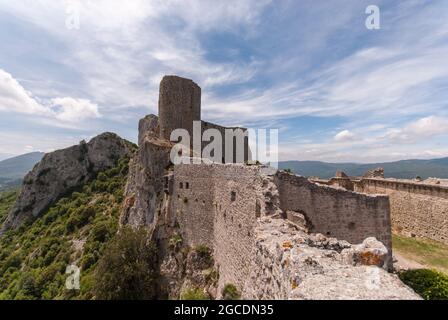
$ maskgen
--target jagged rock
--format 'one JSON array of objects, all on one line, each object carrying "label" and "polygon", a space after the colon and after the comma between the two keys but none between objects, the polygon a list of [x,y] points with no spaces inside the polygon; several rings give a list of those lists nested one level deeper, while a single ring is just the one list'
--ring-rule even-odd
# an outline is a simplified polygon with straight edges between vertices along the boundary
[{"label": "jagged rock", "polygon": [[340,170],[336,171],[335,177],[338,178],[350,178],[342,171],[338,171]]},{"label": "jagged rock", "polygon": [[159,131],[159,127],[158,118],[156,115],[151,114],[146,116],[139,121],[138,136],[138,144],[141,145],[143,144],[143,141],[146,136],[157,136]]},{"label": "jagged rock", "polygon": [[339,240],[335,238],[328,238],[323,235],[323,234],[317,233],[319,234],[310,234],[307,242],[309,246],[319,248],[336,251],[339,253],[345,249],[351,247],[350,243],[344,240]]},{"label": "jagged rock", "polygon": [[83,141],[78,145],[46,154],[40,162],[25,176],[20,194],[15,205],[10,212],[0,231],[0,235],[10,228],[17,228],[26,219],[30,217],[36,217],[43,213],[47,208],[61,197],[90,181],[101,171],[115,166],[120,158],[132,155],[133,147],[131,143],[112,133],[104,133],[92,139],[87,143]]},{"label": "jagged rock", "polygon": [[382,168],[378,168],[367,171],[363,176],[363,178],[384,178],[384,169]]},{"label": "jagged rock", "polygon": [[344,259],[343,254],[339,252],[339,246],[350,246],[345,250],[353,250],[358,253],[362,246],[368,250],[373,249],[383,253],[385,248],[379,246],[375,238],[369,238],[361,245],[351,245],[346,242],[339,242],[338,246],[334,245],[338,241],[320,234],[310,235],[299,229],[293,227],[283,219],[273,219],[261,218],[258,222],[253,254],[251,258],[250,274],[243,288],[242,299],[305,299],[309,300],[322,299],[329,300],[344,299],[421,299],[415,292],[400,281],[398,277],[377,266],[354,265]]},{"label": "jagged rock", "polygon": [[158,126],[158,118],[152,114],[140,120],[139,125],[139,150],[131,160],[128,181],[125,190],[125,201],[120,218],[121,225],[130,225],[135,227],[142,226],[148,226],[157,227],[153,224],[154,218],[154,214],[158,211],[157,207],[163,202],[163,197],[162,193],[164,184],[163,178],[166,170],[170,165],[170,153],[172,145],[169,141],[159,138],[157,130]]},{"label": "jagged rock", "polygon": [[388,251],[384,244],[377,240],[373,237],[369,237],[364,240],[362,244],[352,246],[350,249],[346,249],[342,251],[342,256],[345,261],[350,264],[355,265],[373,265],[381,267],[385,267],[389,258]]}]

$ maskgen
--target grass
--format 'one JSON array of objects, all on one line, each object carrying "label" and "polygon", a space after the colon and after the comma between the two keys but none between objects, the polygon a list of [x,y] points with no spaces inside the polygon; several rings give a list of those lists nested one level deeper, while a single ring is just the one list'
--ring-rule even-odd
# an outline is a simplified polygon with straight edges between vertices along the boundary
[{"label": "grass", "polygon": [[431,269],[435,269],[448,275],[448,245],[427,239],[416,238],[412,238],[400,235],[393,234],[392,239],[393,249],[401,254],[408,259],[413,260]]}]

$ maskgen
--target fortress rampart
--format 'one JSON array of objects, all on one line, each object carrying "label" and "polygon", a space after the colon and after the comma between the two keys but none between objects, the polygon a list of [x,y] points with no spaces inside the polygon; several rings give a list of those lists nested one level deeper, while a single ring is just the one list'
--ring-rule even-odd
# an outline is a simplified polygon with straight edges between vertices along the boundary
[{"label": "fortress rampart", "polygon": [[251,271],[248,257],[252,255],[255,247],[255,230],[258,218],[269,215],[276,211],[271,207],[278,207],[279,213],[291,210],[304,214],[311,226],[310,231],[354,243],[360,243],[367,237],[374,237],[383,242],[391,251],[391,240],[388,197],[367,195],[315,184],[302,177],[282,172],[267,175],[263,173],[263,166],[249,166],[241,164],[188,164],[175,166],[172,176],[171,200],[170,209],[179,227],[183,239],[188,246],[206,245],[213,249],[215,261],[220,275],[219,285],[220,289],[227,283],[233,283],[239,288],[243,288]]},{"label": "fortress rampart", "polygon": [[281,209],[285,211],[289,210],[301,213],[309,220],[311,232],[320,233],[328,236],[346,240],[352,243],[362,242],[366,237],[373,236],[384,243],[389,250],[391,250],[391,234],[389,200],[387,196],[381,195],[368,195],[354,192],[314,183],[303,177],[279,172],[275,180],[279,188]]},{"label": "fortress rampart", "polygon": [[354,182],[354,191],[372,194],[385,194],[389,196],[390,200],[392,228],[397,232],[413,236],[422,237],[432,239],[443,243],[448,244],[448,187],[434,184],[426,184],[417,182],[387,179],[380,179],[365,178]]}]

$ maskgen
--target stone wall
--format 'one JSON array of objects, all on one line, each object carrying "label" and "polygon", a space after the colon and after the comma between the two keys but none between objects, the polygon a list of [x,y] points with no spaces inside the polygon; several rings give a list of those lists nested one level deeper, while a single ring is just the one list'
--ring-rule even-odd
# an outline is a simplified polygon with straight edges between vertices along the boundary
[{"label": "stone wall", "polygon": [[232,283],[238,288],[242,288],[249,275],[250,269],[250,263],[249,258],[252,254],[254,247],[254,230],[259,212],[257,204],[261,199],[262,178],[259,173],[258,168],[241,165],[227,165],[225,166],[218,166],[215,171],[215,207],[216,211],[214,237],[215,258],[220,276],[218,287],[218,293],[228,283]]},{"label": "stone wall", "polygon": [[[211,129],[215,129],[219,131],[222,137],[222,159],[219,160],[223,163],[242,163],[251,160],[251,152],[249,146],[249,141],[246,128],[230,127],[226,127],[215,124],[210,122],[202,121],[201,124],[202,135],[205,130]],[[235,137],[232,136],[233,142],[233,157],[226,158],[226,140],[231,138],[226,136],[226,129],[231,129],[233,132]],[[237,144],[241,144],[243,138],[242,149],[237,150]],[[202,144],[202,149],[211,142],[205,141]],[[237,159],[237,152],[241,154],[243,159]],[[244,136],[242,135],[244,132]]]},{"label": "stone wall", "polygon": [[249,273],[249,264],[247,258],[253,249],[254,236],[253,231],[257,216],[257,202],[259,198],[262,182],[258,167],[251,167],[243,165],[223,165],[219,164],[207,165],[203,164],[197,165],[175,165],[171,210],[175,215],[178,222],[182,237],[186,245],[193,247],[200,245],[206,245],[213,250],[216,264],[220,276],[218,288],[222,288],[227,283],[231,283],[241,288]]},{"label": "stone wall", "polygon": [[192,137],[193,121],[199,121],[201,118],[201,88],[191,80],[175,76],[164,76],[160,84],[159,95],[159,109],[160,137],[170,141],[171,132],[175,129],[182,128],[187,129]]},{"label": "stone wall", "polygon": [[183,239],[188,246],[193,247],[199,245],[205,245],[210,246],[213,242],[214,218],[215,212],[213,203],[214,201],[214,189],[213,166],[201,165],[176,165],[174,168],[171,210],[179,224]]},{"label": "stone wall", "polygon": [[[233,150],[233,157],[229,156],[226,159],[226,154],[231,153],[225,147],[225,141],[230,138],[226,136],[226,129],[232,129],[236,136],[239,132],[244,133],[248,130],[244,128],[229,128],[201,120],[201,88],[191,80],[175,76],[164,76],[160,84],[159,95],[159,117],[158,121],[154,116],[145,117],[139,124],[139,131],[145,131],[157,129],[159,138],[169,141],[172,131],[176,129],[185,129],[189,132],[190,138],[190,143],[189,147],[193,149],[194,125],[194,121],[201,121],[201,137],[196,137],[201,139],[205,130],[210,129],[215,129],[219,131],[222,137],[222,157],[214,162],[231,163],[243,163],[251,158],[249,147],[248,136],[244,137],[244,142],[241,148],[238,152],[242,155],[241,159],[236,158],[236,138],[231,137],[234,141]],[[210,142],[202,142],[202,149]],[[202,155],[195,154],[195,158]],[[139,138],[139,144],[142,139]]]},{"label": "stone wall", "polygon": [[191,164],[174,166],[171,211],[177,220],[184,244],[190,247],[205,245],[212,249],[219,274],[218,292],[229,282],[243,289],[251,271],[249,257],[253,256],[255,248],[255,229],[260,216],[279,216],[280,210],[275,209],[278,205],[282,211],[293,210],[304,214],[312,226],[311,231],[355,243],[360,243],[366,238],[372,236],[383,242],[389,250],[388,265],[390,262],[391,246],[388,197],[365,195],[315,184],[304,178],[279,172],[274,175],[263,174],[261,166],[249,166],[238,164]]},{"label": "stone wall", "polygon": [[417,183],[397,180],[381,179],[363,179],[355,183],[355,191],[373,194],[387,194],[390,200],[392,227],[395,231],[409,235],[428,238],[448,244],[448,187],[439,185]]},{"label": "stone wall", "polygon": [[387,196],[379,195],[367,195],[322,185],[316,184],[303,177],[293,175],[280,171],[276,176],[275,182],[278,186],[280,195],[280,206],[283,211],[291,210],[304,214],[310,224],[309,228],[311,232],[318,233],[355,243],[360,243],[367,237],[372,236],[384,243],[389,250],[391,250],[391,228],[390,223],[389,200]]},{"label": "stone wall", "polygon": [[[372,238],[368,238],[359,245],[352,245],[347,242],[331,238],[327,238],[322,235],[310,235],[291,225],[287,220],[282,219],[260,218],[255,229],[255,249],[250,258],[251,270],[242,292],[242,299],[261,300],[267,299],[310,300],[324,300],[357,299],[364,300],[421,299],[418,295],[400,281],[397,275],[386,272],[383,268],[378,267],[387,257],[386,249],[383,244]],[[357,259],[362,256],[368,259]]]}]

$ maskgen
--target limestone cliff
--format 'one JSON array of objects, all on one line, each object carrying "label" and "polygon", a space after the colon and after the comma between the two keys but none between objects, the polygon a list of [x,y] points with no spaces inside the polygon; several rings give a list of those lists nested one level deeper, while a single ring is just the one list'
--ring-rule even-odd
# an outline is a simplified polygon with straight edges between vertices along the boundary
[{"label": "limestone cliff", "polygon": [[125,191],[125,201],[120,220],[121,225],[142,226],[153,226],[154,219],[154,215],[158,209],[156,207],[161,205],[163,198],[162,192],[164,187],[163,177],[170,164],[169,156],[172,144],[168,141],[158,138],[158,116],[150,115],[140,120],[139,125],[139,150],[131,160],[129,176]]},{"label": "limestone cliff", "polygon": [[0,235],[8,229],[19,227],[24,220],[31,217],[37,217],[42,213],[52,204],[61,197],[90,181],[101,171],[115,166],[120,158],[125,157],[131,157],[132,153],[133,145],[129,142],[112,133],[104,133],[92,139],[87,143],[83,141],[78,145],[46,154],[40,162],[25,176],[20,194],[14,206],[10,212],[0,231]]}]

